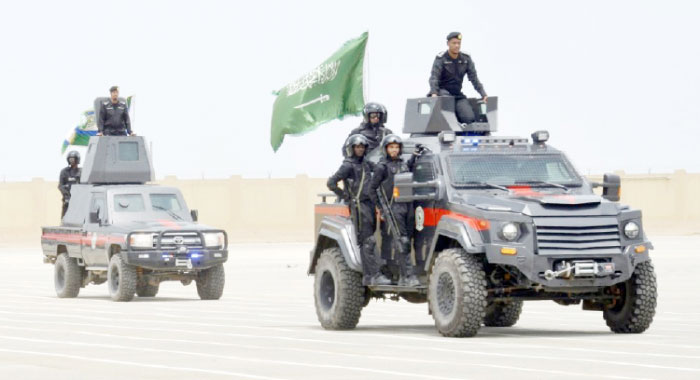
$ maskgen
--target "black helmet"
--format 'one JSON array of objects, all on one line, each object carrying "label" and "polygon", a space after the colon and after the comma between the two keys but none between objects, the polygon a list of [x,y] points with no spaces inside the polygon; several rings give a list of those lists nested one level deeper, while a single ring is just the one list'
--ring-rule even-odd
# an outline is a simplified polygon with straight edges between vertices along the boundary
[{"label": "black helmet", "polygon": [[352,134],[346,141],[345,145],[345,149],[346,157],[354,157],[354,146],[360,144],[364,145],[367,149],[369,146],[369,142],[366,137],[360,134]]},{"label": "black helmet", "polygon": [[378,103],[370,102],[365,105],[363,109],[363,118],[365,123],[370,123],[369,116],[370,113],[378,113],[382,114],[380,118],[380,123],[385,124],[387,121],[388,116],[386,107]]},{"label": "black helmet", "polygon": [[400,146],[399,150],[399,154],[400,156],[403,152],[403,144],[402,140],[400,136],[394,134],[390,134],[383,138],[382,142],[381,143],[381,148],[384,154],[388,156],[386,149],[387,146],[392,143],[396,143]]},{"label": "black helmet", "polygon": [[76,162],[76,164],[77,166],[80,162],[80,156],[79,152],[75,151],[70,151],[67,156],[66,159],[69,165],[70,165],[70,158],[74,158]]}]

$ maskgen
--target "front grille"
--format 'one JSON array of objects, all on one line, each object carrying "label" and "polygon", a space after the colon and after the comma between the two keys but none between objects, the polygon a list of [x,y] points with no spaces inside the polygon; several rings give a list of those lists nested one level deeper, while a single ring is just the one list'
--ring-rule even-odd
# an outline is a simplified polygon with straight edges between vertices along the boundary
[{"label": "front grille", "polygon": [[[199,234],[195,232],[167,232],[162,235],[161,242],[161,249],[169,250],[173,250],[181,246],[185,246],[189,249],[201,249],[203,245]],[[157,243],[158,235],[155,233],[153,247],[157,249]]]},{"label": "front grille", "polygon": [[618,254],[622,252],[619,227],[617,219],[612,217],[592,217],[570,218],[543,217],[545,218],[534,218],[538,249],[538,253],[542,255],[553,254]]}]

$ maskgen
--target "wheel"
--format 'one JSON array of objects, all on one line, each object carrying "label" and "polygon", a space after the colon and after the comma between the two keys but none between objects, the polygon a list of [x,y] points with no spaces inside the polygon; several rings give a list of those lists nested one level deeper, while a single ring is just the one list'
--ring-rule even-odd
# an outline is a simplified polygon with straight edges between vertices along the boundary
[{"label": "wheel", "polygon": [[614,285],[610,288],[613,294],[619,295],[620,299],[603,311],[603,316],[609,328],[616,333],[642,333],[651,325],[655,313],[657,294],[656,278],[652,262],[648,261],[637,265],[630,279],[622,283]]},{"label": "wheel", "polygon": [[157,294],[159,290],[159,285],[153,285],[146,283],[145,284],[141,284],[137,285],[136,290],[136,294],[140,297],[155,297]]},{"label": "wheel", "polygon": [[112,300],[120,302],[132,300],[136,291],[137,285],[137,276],[135,268],[125,263],[120,254],[117,253],[112,256],[109,263],[108,272],[108,286],[110,294]]},{"label": "wheel", "polygon": [[225,274],[223,264],[219,264],[215,266],[204,270],[199,273],[196,282],[197,292],[201,300],[217,300],[222,297],[225,283]]},{"label": "wheel", "polygon": [[476,335],[485,317],[486,299],[487,293],[486,288],[487,284],[483,265],[477,258],[458,248],[443,250],[435,261],[430,276],[428,288],[428,299],[437,330],[444,336],[451,337],[470,337]]},{"label": "wheel", "polygon": [[486,309],[486,312],[484,320],[484,325],[490,327],[510,327],[516,324],[522,311],[523,301],[521,300],[513,300],[505,302],[488,302]]},{"label": "wheel", "polygon": [[54,268],[54,281],[56,293],[59,298],[74,298],[78,296],[81,287],[82,279],[82,271],[75,258],[71,258],[65,253],[61,253],[56,260]]},{"label": "wheel", "polygon": [[366,300],[365,288],[362,284],[362,274],[351,269],[347,264],[339,248],[329,248],[322,252],[317,262],[315,270],[314,295],[316,312],[319,321],[323,328],[331,330],[345,330],[355,328],[359,321],[362,309]]}]

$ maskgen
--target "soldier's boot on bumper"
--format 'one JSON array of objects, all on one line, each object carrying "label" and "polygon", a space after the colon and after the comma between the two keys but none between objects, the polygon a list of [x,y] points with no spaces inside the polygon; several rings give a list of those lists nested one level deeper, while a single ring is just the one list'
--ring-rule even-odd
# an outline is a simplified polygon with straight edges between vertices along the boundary
[{"label": "soldier's boot on bumper", "polygon": [[392,281],[379,271],[379,265],[378,265],[375,253],[376,242],[374,236],[373,236],[365,240],[361,247],[361,251],[363,271],[363,286],[374,285],[390,285]]},{"label": "soldier's boot on bumper", "polygon": [[413,266],[411,265],[410,258],[411,251],[410,244],[410,240],[405,237],[401,238],[402,248],[401,256],[398,258],[399,264],[400,277],[398,282],[398,286],[411,287],[415,287],[420,285],[420,282],[413,272]]}]

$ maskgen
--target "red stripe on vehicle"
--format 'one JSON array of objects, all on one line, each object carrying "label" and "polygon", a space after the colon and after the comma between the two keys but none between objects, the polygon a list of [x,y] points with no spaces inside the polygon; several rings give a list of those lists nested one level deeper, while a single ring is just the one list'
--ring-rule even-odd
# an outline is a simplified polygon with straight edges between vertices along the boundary
[{"label": "red stripe on vehicle", "polygon": [[472,228],[478,231],[488,230],[490,227],[490,223],[486,220],[480,219],[448,210],[436,208],[424,208],[424,225],[432,227],[437,225],[442,217],[448,217],[462,221],[468,224]]},{"label": "red stripe on vehicle", "polygon": [[316,205],[314,209],[315,214],[318,214],[328,216],[339,216],[350,217],[350,212],[348,205]]},{"label": "red stripe on vehicle", "polygon": [[182,227],[178,224],[177,223],[170,220],[164,219],[158,219],[157,222],[158,222],[163,226],[171,229],[180,230]]},{"label": "red stripe on vehicle", "polygon": [[542,197],[547,195],[549,194],[547,194],[532,190],[533,189],[529,186],[508,186],[508,190],[509,189],[516,195],[521,196]]}]

